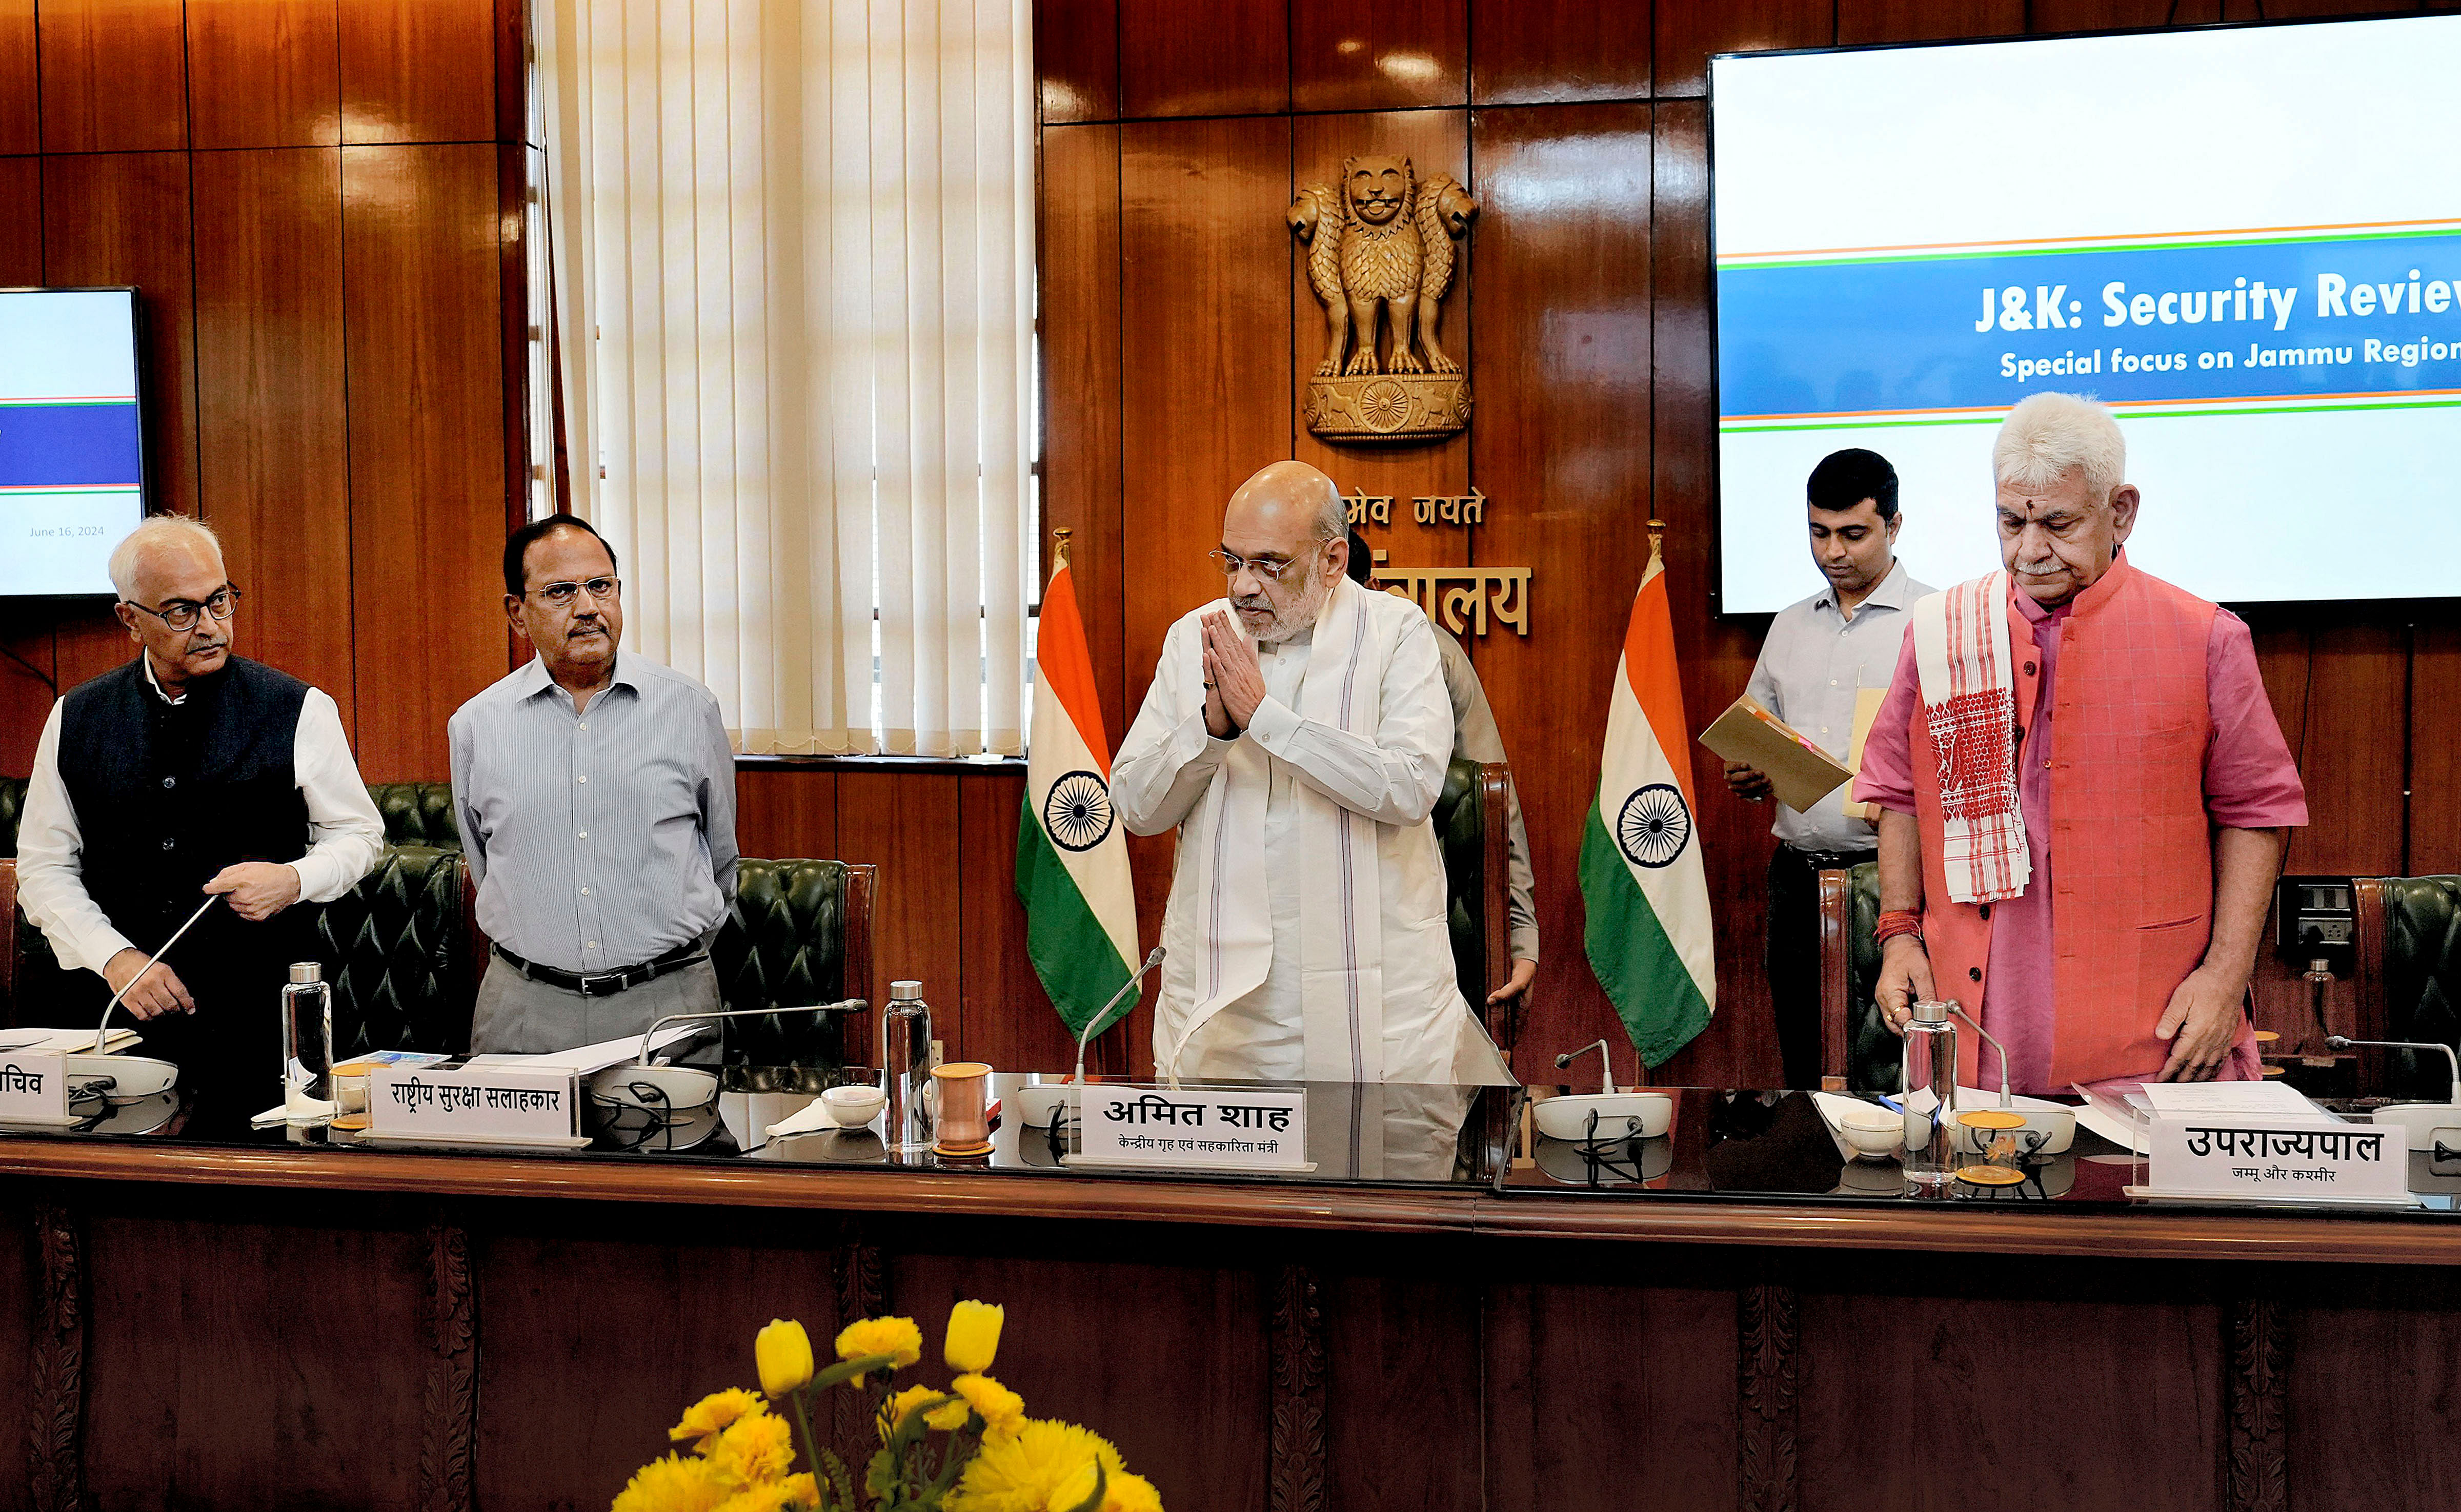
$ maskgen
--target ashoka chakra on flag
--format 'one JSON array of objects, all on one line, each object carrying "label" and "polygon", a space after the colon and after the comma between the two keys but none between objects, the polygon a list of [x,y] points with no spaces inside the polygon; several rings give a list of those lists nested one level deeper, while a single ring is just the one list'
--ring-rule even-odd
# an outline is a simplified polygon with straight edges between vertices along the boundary
[{"label": "ashoka chakra on flag", "polygon": [[1633,791],[1621,807],[1616,825],[1617,847],[1636,864],[1654,869],[1671,864],[1684,850],[1692,831],[1691,816],[1679,790],[1670,784],[1653,783]]},{"label": "ashoka chakra on flag", "polygon": [[1070,852],[1081,852],[1094,847],[1110,834],[1115,817],[1107,786],[1096,773],[1079,769],[1062,775],[1050,788],[1044,807],[1045,825],[1054,843]]}]

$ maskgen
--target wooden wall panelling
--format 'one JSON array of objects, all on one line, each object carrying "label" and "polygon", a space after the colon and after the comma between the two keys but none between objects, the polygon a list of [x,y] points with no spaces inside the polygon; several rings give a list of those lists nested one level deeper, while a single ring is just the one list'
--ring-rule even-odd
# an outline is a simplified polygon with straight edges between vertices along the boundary
[{"label": "wooden wall panelling", "polygon": [[1640,0],[1600,5],[1594,0],[1480,0],[1470,8],[1471,96],[1476,105],[1521,104],[1646,97],[1652,89],[1655,13],[1664,7]]},{"label": "wooden wall panelling", "polygon": [[[1122,577],[1125,693],[1119,714],[1123,733],[1143,703],[1166,628],[1180,614],[1222,594],[1222,580],[1203,554],[1218,543],[1221,510],[1235,486],[1264,463],[1290,455],[1295,412],[1291,407],[1292,242],[1280,220],[1291,201],[1292,121],[1273,117],[1129,124],[1121,127],[1121,452],[1138,572]],[[1172,841],[1167,836],[1131,841],[1139,915],[1147,949],[1158,938],[1170,876]],[[1140,1008],[1126,1033],[1141,1068],[1149,1054],[1150,1009]],[[1050,421],[1055,431],[1069,421],[1055,408]]]},{"label": "wooden wall panelling", "polygon": [[740,854],[761,858],[841,859],[838,831],[838,775],[832,771],[785,766],[738,767],[737,775],[737,836]]},{"label": "wooden wall panelling", "polygon": [[[1385,549],[1399,565],[1461,565],[1468,563],[1476,530],[1456,524],[1419,525],[1411,515],[1413,496],[1464,494],[1472,483],[1470,430],[1434,443],[1399,446],[1328,444],[1309,433],[1302,416],[1307,388],[1326,350],[1326,318],[1311,286],[1306,248],[1291,237],[1292,455],[1327,472],[1344,491],[1394,497],[1395,512],[1391,526],[1363,525],[1372,549]],[[1294,187],[1318,183],[1340,185],[1344,160],[1356,156],[1407,156],[1422,184],[1433,174],[1446,174],[1481,193],[1469,171],[1469,116],[1466,110],[1419,110],[1294,117]],[[1472,374],[1469,239],[1453,244],[1457,256],[1453,289],[1444,303],[1439,336],[1450,355]],[[1511,509],[1529,501],[1507,499],[1489,509]],[[1472,381],[1473,406],[1478,402],[1478,385]]]},{"label": "wooden wall panelling", "polygon": [[[2185,1292],[2189,1283],[2174,1275],[2147,1275],[2134,1287],[2102,1271],[2088,1279],[2044,1263],[2017,1261],[1967,1287],[1915,1300],[1886,1279],[1852,1265],[1822,1283],[1851,1289],[1803,1289],[1800,1315],[1799,1505],[1849,1512],[1919,1504],[1946,1474],[1970,1504],[2029,1504],[2078,1507],[2210,1507],[2219,1504],[2223,1450],[2223,1309]],[[2134,1342],[2124,1357],[2080,1358],[2076,1339],[2125,1338]],[[2086,1445],[2160,1445],[2158,1454],[2096,1453]],[[1996,1411],[1990,1404],[2011,1390],[2024,1397],[2022,1411]],[[1872,1391],[1886,1381],[1889,1406],[1874,1411]],[[2040,1452],[2046,1443],[2074,1447],[2051,1459]],[[1856,1284],[1866,1273],[1878,1283],[1869,1290]]]},{"label": "wooden wall panelling", "polygon": [[1707,57],[1719,53],[1829,47],[1836,41],[1836,0],[1769,0],[1748,5],[1719,4],[1711,0],[1658,5],[1655,62],[1656,90],[1659,96],[1700,96],[1707,91]]},{"label": "wooden wall panelling", "polygon": [[1837,0],[1836,41],[1841,45],[1919,41],[2019,34],[2026,31],[2025,0]]},{"label": "wooden wall panelling", "polygon": [[[1120,127],[1046,127],[1041,137],[1040,311],[1043,408],[1042,524],[1038,581],[1046,581],[1052,564],[1049,530],[1060,526],[1072,530],[1072,573],[1101,696],[1108,742],[1115,749],[1135,711],[1127,705],[1123,639],[1123,519]],[[1141,508],[1150,510],[1157,500],[1145,490],[1149,478],[1141,460],[1138,476]]]},{"label": "wooden wall panelling", "polygon": [[[1326,1507],[1364,1512],[1417,1512],[1423,1508],[1478,1506],[1484,1499],[1480,1290],[1466,1256],[1415,1255],[1406,1270],[1319,1270],[1329,1367],[1326,1385],[1328,1467]],[[1406,1436],[1390,1431],[1398,1403],[1414,1427]]]},{"label": "wooden wall panelling", "polygon": [[[35,1197],[34,1190],[22,1184],[6,1204],[0,1204],[0,1357],[12,1367],[0,1373],[0,1422],[32,1426],[40,1395],[32,1371],[38,1337],[59,1315],[46,1283],[45,1238],[67,1215],[63,1208],[23,1199]],[[0,1445],[0,1512],[38,1512],[31,1481],[44,1449],[21,1430]]]},{"label": "wooden wall panelling", "polygon": [[1290,39],[1291,105],[1296,111],[1386,110],[1467,103],[1470,0],[1292,0]]},{"label": "wooden wall panelling", "polygon": [[[1005,1071],[1064,1071],[1074,1065],[1074,1039],[1051,1004],[1027,952],[1027,918],[1015,887],[1016,857],[1025,787],[1024,774],[994,771],[960,777],[961,927],[964,950],[961,985],[964,1042],[950,1049]],[[1089,1067],[1126,1072],[1125,1029],[1106,1031],[1101,1050],[1089,1054]]]},{"label": "wooden wall panelling", "polygon": [[[1487,1505],[1501,1512],[1707,1512],[1733,1506],[1736,1459],[1736,1296],[1722,1287],[1634,1286],[1630,1269],[1618,1276],[1601,1267],[1594,1273],[1488,1286],[1482,1323],[1487,1426]],[[1567,1382],[1602,1383],[1604,1390],[1563,1390]]]},{"label": "wooden wall panelling", "polygon": [[2027,8],[2028,31],[2037,34],[2209,24],[2221,19],[2222,0],[2031,0]]},{"label": "wooden wall panelling", "polygon": [[40,92],[35,0],[0,0],[0,154],[31,154],[40,151]]},{"label": "wooden wall panelling", "polygon": [[43,264],[42,158],[30,156],[0,157],[0,287],[32,287],[44,283]]},{"label": "wooden wall panelling", "polygon": [[933,1030],[952,1059],[963,1041],[961,813],[959,776],[850,771],[839,776],[840,859],[879,865],[879,893],[875,902],[874,980],[866,995],[875,1004],[885,1003],[889,981],[918,978],[934,1016]]},{"label": "wooden wall panelling", "polygon": [[2309,645],[2302,656],[2291,627],[2268,625],[2257,637],[2259,658],[2282,730],[2300,769],[2308,796],[2310,822],[2292,836],[2284,865],[2292,872],[2390,876],[2404,871],[2404,743],[2400,738],[2408,677],[2407,628],[2398,623],[2350,623],[2303,614]]},{"label": "wooden wall panelling", "polygon": [[[91,1315],[86,1354],[85,1478],[94,1506],[264,1505],[273,1485],[283,1505],[349,1505],[377,1512],[405,1512],[414,1504],[420,1414],[418,1394],[379,1389],[365,1361],[419,1357],[418,1313],[430,1268],[419,1232],[386,1225],[384,1204],[362,1199],[284,1198],[284,1224],[256,1230],[253,1245],[232,1245],[227,1197],[206,1190],[139,1187],[84,1199],[88,1277]],[[304,1284],[317,1276],[349,1276],[348,1287]],[[188,1257],[208,1251],[218,1258],[212,1267],[196,1267]]]},{"label": "wooden wall panelling", "polygon": [[[936,1340],[950,1305],[962,1297],[999,1303],[1007,1313],[994,1375],[1024,1396],[1030,1413],[1091,1426],[1117,1445],[1129,1470],[1152,1480],[1170,1512],[1255,1512],[1266,1505],[1262,1443],[1269,1414],[1267,1349],[1271,1304],[1263,1270],[1231,1269],[1226,1256],[1253,1250],[1245,1241],[1186,1235],[1203,1263],[1183,1267],[1119,1257],[1116,1230],[1097,1225],[1104,1232],[1068,1250],[987,1258],[945,1252],[928,1242],[889,1243],[889,1293],[899,1313],[915,1317],[929,1341]],[[1158,1368],[1202,1389],[1201,1408],[1162,1409],[1154,1398]],[[1409,1410],[1414,1416],[1425,1382],[1414,1382]],[[1360,1407],[1391,1414],[1394,1400]],[[1335,1498],[1326,1507],[1360,1506]]]},{"label": "wooden wall panelling", "polygon": [[144,398],[148,411],[143,437],[152,508],[194,515],[199,500],[188,160],[184,153],[167,152],[138,154],[77,154],[50,158],[44,167],[45,282],[54,286],[138,286],[145,329]]},{"label": "wooden wall panelling", "polygon": [[30,774],[42,727],[56,694],[54,636],[49,606],[11,606],[0,611],[0,645],[13,655],[0,658],[0,773]]},{"label": "wooden wall panelling", "polygon": [[[1653,500],[1670,525],[1665,550],[1688,717],[1697,733],[1745,686],[1766,626],[1763,620],[1720,620],[1710,614],[1713,532],[1714,397],[1711,394],[1705,105],[1680,100],[1657,107],[1654,171]],[[1675,1084],[1771,1085],[1782,1079],[1763,965],[1766,864],[1771,849],[1768,808],[1738,801],[1723,788],[1723,764],[1695,742],[1688,749],[1698,803],[1694,830],[1706,861],[1717,931],[1718,1012],[1702,1035],[1660,1070],[1656,1079]],[[1818,586],[1806,551],[1803,567],[1806,593]]]},{"label": "wooden wall panelling", "polygon": [[494,0],[339,0],[339,44],[343,141],[352,143],[476,141],[494,139],[497,134],[497,17]]},{"label": "wooden wall panelling", "polygon": [[1476,653],[1482,681],[1518,761],[1516,780],[1532,854],[1542,945],[1540,975],[1515,1060],[1526,1075],[1613,1024],[1582,952],[1576,862],[1585,816],[1594,797],[1609,687],[1646,554],[1639,529],[1650,494],[1651,256],[1650,108],[1643,104],[1486,110],[1473,115],[1471,159],[1481,202],[1476,298],[1469,309],[1476,402],[1471,472],[1495,504],[1473,543],[1478,561],[1531,566],[1530,635],[1489,633]]},{"label": "wooden wall panelling", "polygon": [[[496,475],[500,482],[502,518],[506,535],[528,522],[534,459],[531,455],[530,415],[533,353],[546,354],[546,309],[537,311],[538,326],[532,325],[526,231],[527,195],[533,158],[537,159],[544,182],[544,152],[528,149],[516,140],[501,140],[497,146],[496,224],[501,229],[495,245],[499,291],[497,343],[501,377],[495,385],[502,460]],[[513,663],[524,659],[517,650],[508,654]]]},{"label": "wooden wall panelling", "polygon": [[[354,720],[352,569],[345,380],[341,167],[338,148],[293,148],[193,155],[195,223],[215,229],[196,245],[200,446],[206,462],[200,495],[204,517],[222,534],[232,577],[249,596],[239,620],[238,650],[321,687],[337,700],[347,725]],[[428,633],[423,621],[396,628],[407,637]]]},{"label": "wooden wall panelling", "polygon": [[2450,0],[2426,5],[2397,6],[2383,0],[2225,0],[2223,20],[2233,21],[2276,20],[2375,15],[2390,11],[2423,12],[2451,9]]},{"label": "wooden wall panelling", "polygon": [[1289,0],[1209,0],[1199,25],[1183,0],[1120,0],[1119,37],[1122,116],[1125,118],[1259,114],[1287,110],[1290,100]]},{"label": "wooden wall panelling", "polygon": [[497,148],[487,144],[342,149],[353,604],[360,631],[353,644],[359,692],[356,747],[362,773],[372,781],[433,778],[446,775],[445,725],[454,709],[503,674],[500,535],[472,525],[473,502],[502,497],[505,458],[499,443],[503,380],[500,365]]},{"label": "wooden wall panelling", "polygon": [[177,149],[187,145],[184,29],[182,0],[42,0],[38,8],[43,151],[52,153]]},{"label": "wooden wall panelling", "polygon": [[1035,46],[1039,118],[1045,124],[1115,119],[1120,112],[1119,0],[1045,0],[1034,7]]},{"label": "wooden wall panelling", "polygon": [[2413,632],[2409,697],[2410,803],[2405,870],[2413,876],[2461,872],[2461,624],[2447,622],[2419,624]]},{"label": "wooden wall panelling", "polygon": [[[723,1241],[699,1244],[669,1231],[674,1217],[640,1208],[640,1243],[571,1238],[572,1208],[545,1206],[515,1224],[494,1207],[473,1234],[473,1264],[482,1309],[476,1505],[485,1507],[597,1507],[612,1501],[634,1470],[673,1449],[666,1433],[685,1409],[707,1394],[731,1387],[759,1388],[752,1346],[758,1331],[775,1316],[800,1320],[824,1352],[838,1327],[828,1248],[810,1224],[731,1214]],[[607,1298],[648,1295],[667,1300],[645,1311],[609,1312]]]},{"label": "wooden wall panelling", "polygon": [[332,145],[340,140],[339,11],[335,0],[216,0],[189,11],[188,38],[193,144],[199,149]]},{"label": "wooden wall panelling", "polygon": [[[2450,1423],[2449,1404],[2461,1395],[2461,1293],[2448,1270],[2350,1274],[2328,1305],[2279,1306],[2278,1318],[2288,1339],[2284,1418],[2292,1507],[2441,1507],[2461,1501],[2461,1445],[2449,1431],[2420,1432],[2415,1421],[2376,1405],[2370,1398],[2391,1395],[2407,1402],[2438,1404],[2438,1418]],[[2335,1382],[2370,1381],[2373,1391],[2352,1391]]]}]

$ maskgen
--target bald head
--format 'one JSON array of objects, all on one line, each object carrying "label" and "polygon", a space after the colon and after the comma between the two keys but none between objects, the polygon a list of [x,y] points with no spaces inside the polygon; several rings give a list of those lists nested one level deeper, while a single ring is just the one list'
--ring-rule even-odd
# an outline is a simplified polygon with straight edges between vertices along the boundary
[{"label": "bald head", "polygon": [[1248,633],[1266,643],[1287,639],[1312,625],[1333,582],[1342,575],[1346,561],[1346,516],[1337,485],[1321,471],[1296,460],[1284,460],[1258,470],[1234,492],[1226,507],[1222,537],[1223,551],[1251,564],[1230,575],[1228,593]]}]

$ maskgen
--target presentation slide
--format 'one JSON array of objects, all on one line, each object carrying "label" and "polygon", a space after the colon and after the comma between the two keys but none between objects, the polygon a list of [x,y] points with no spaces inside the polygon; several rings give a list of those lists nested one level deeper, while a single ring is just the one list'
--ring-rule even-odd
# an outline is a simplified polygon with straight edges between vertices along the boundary
[{"label": "presentation slide", "polygon": [[110,594],[107,556],[144,513],[133,292],[105,290],[0,290],[0,596]]},{"label": "presentation slide", "polygon": [[2461,16],[1729,58],[1712,62],[1713,249],[1716,271],[1722,610],[1774,611],[1820,588],[1805,543],[1805,479],[1830,451],[1863,446],[1889,458],[1901,479],[1901,558],[1917,578],[1942,587],[1999,566],[1989,448],[2008,407],[2046,389],[2098,397],[2118,414],[2143,506],[2130,560],[2203,597],[2229,603],[2461,596]]}]

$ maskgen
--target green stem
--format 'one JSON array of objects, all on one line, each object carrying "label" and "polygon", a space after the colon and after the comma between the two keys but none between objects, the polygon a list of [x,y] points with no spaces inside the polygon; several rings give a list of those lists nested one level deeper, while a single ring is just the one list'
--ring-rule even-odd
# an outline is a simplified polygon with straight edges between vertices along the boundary
[{"label": "green stem", "polygon": [[[825,1489],[826,1481],[825,1473],[813,1432],[806,1398],[806,1388],[799,1388],[790,1394],[795,1417],[804,1443],[805,1456],[817,1485]],[[825,1510],[826,1498],[824,1490],[823,1504]]]}]

